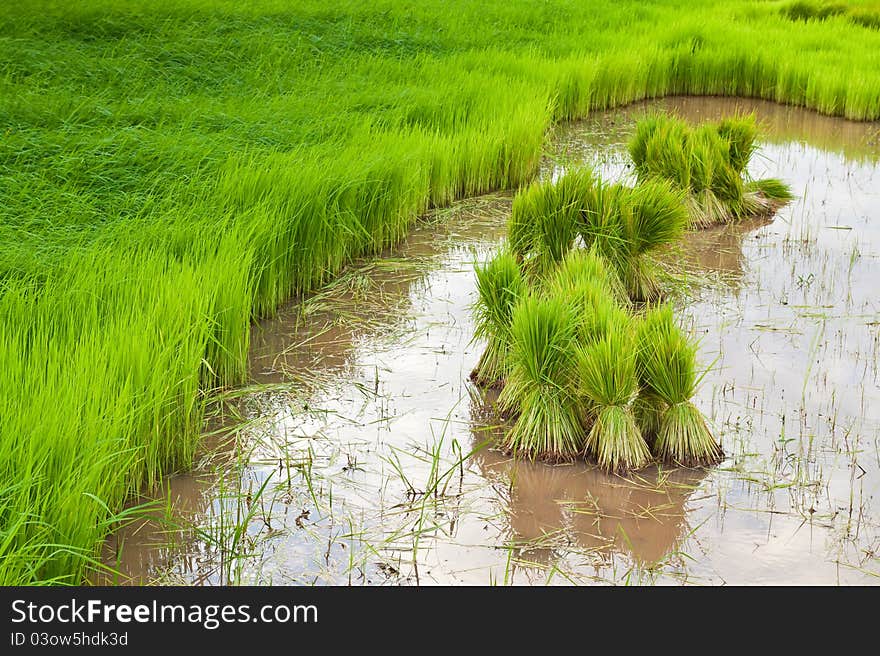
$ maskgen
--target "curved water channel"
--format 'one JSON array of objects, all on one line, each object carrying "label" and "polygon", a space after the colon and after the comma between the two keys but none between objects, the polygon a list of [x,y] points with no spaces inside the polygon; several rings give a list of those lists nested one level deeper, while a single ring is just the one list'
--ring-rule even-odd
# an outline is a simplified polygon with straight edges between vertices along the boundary
[{"label": "curved water channel", "polygon": [[879,125],[849,122],[766,102],[711,98],[672,98],[633,105],[557,128],[540,172],[546,177],[586,162],[613,178],[628,176],[624,145],[636,119],[648,109],[662,108],[698,122],[741,111],[755,111],[762,127],[761,149],[750,168],[754,176],[784,178],[799,197],[772,220],[693,233],[667,259],[687,272],[688,285],[677,301],[680,314],[700,338],[702,364],[713,364],[695,400],[719,436],[728,457],[709,470],[648,469],[626,477],[605,475],[590,464],[550,465],[512,461],[490,447],[496,421],[467,376],[479,357],[469,308],[475,297],[473,261],[489,257],[503,239],[512,193],[476,197],[431,213],[402,244],[382,257],[353,265],[329,289],[253,327],[250,369],[254,385],[230,396],[225,405],[240,420],[227,441],[206,454],[194,473],[168,479],[162,509],[112,535],[105,546],[105,562],[118,572],[94,577],[101,582],[312,584],[541,584],[550,583],[880,584],[880,133]]}]

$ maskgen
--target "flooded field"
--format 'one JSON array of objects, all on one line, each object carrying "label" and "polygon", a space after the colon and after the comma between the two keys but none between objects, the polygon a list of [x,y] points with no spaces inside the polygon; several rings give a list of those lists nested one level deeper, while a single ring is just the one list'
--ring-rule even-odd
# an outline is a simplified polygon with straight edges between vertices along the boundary
[{"label": "flooded field", "polygon": [[484,346],[473,342],[474,261],[488,258],[504,237],[511,192],[471,199],[434,212],[398,247],[384,256],[352,267],[328,289],[253,327],[250,368],[254,385],[227,396],[224,438],[215,436],[196,472],[167,480],[167,498],[153,520],[129,525],[106,542],[106,563],[119,571],[101,582],[308,584],[868,584],[880,583],[880,260],[880,128],[762,102],[692,97],[643,103],[557,128],[541,172],[546,177],[586,161],[614,179],[628,175],[624,146],[636,117],[657,106],[692,120],[709,120],[742,109],[757,112],[764,140],[750,172],[786,180],[799,198],[768,221],[689,233],[681,249],[668,254],[668,261],[687,270],[676,305],[700,339],[700,362],[711,367],[696,398],[728,455],[718,467],[696,470],[651,467],[626,477],[606,475],[588,462],[557,466],[513,461],[491,447],[499,427],[488,400],[467,379]]}]

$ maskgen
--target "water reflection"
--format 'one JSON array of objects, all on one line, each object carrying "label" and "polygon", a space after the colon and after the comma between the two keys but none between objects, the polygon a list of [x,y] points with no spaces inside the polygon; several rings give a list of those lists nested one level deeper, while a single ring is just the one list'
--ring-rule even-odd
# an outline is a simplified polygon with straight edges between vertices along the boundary
[{"label": "water reflection", "polygon": [[[706,470],[650,467],[624,477],[605,473],[594,465],[581,461],[565,465],[551,465],[539,462],[517,461],[492,448],[483,448],[473,457],[483,475],[488,479],[503,482],[507,489],[506,508],[509,518],[511,544],[516,550],[518,560],[551,565],[558,559],[560,547],[567,551],[573,548],[605,560],[613,553],[629,554],[639,565],[652,566],[675,552],[689,532],[686,507],[688,501],[706,475]],[[494,443],[506,427],[492,410],[496,394],[490,391],[484,398],[477,389],[471,395],[472,433],[475,447],[487,441]]]},{"label": "water reflection", "polygon": [[456,202],[451,207],[435,210],[399,244],[372,261],[355,263],[327,288],[300,303],[291,303],[274,317],[257,322],[252,326],[249,365],[252,381],[261,383],[301,382],[303,373],[341,374],[347,370],[354,346],[362,335],[386,331],[412,313],[412,304],[426,292],[418,290],[430,272],[440,265],[440,256],[455,246],[477,242],[495,243],[504,235],[512,197],[508,191]]}]

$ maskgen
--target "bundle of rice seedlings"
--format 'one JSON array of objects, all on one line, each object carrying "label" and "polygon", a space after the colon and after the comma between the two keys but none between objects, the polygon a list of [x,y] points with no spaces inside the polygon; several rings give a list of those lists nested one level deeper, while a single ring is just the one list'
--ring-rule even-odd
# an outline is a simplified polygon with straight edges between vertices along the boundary
[{"label": "bundle of rice seedlings", "polygon": [[662,113],[653,113],[638,121],[635,133],[629,143],[629,150],[639,181],[655,178],[667,179],[681,189],[689,189],[691,181],[690,177],[691,167],[685,147],[690,130],[684,122]]},{"label": "bundle of rice seedlings", "polygon": [[560,198],[564,200],[557,211],[552,211],[539,216],[536,225],[535,256],[532,261],[532,271],[537,275],[541,275],[554,268],[573,247],[577,234],[576,228],[579,211],[576,201],[567,199],[560,194]]},{"label": "bundle of rice seedlings", "polygon": [[516,455],[553,460],[573,459],[581,451],[582,437],[582,414],[575,392],[575,377],[576,317],[572,302],[555,294],[543,297],[527,296],[516,305],[513,312],[510,336],[509,367],[507,382],[499,397],[499,405],[505,411],[516,416],[516,420],[504,440],[504,446]]},{"label": "bundle of rice seedlings", "polygon": [[595,249],[580,249],[571,252],[553,273],[547,277],[541,290],[543,294],[564,300],[572,306],[577,326],[576,337],[579,344],[589,344],[611,331],[627,325],[630,321],[628,298],[617,275],[611,270],[606,259],[598,255]]},{"label": "bundle of rice seedlings", "polygon": [[569,252],[556,268],[548,273],[543,280],[542,289],[551,294],[570,294],[580,288],[592,285],[621,302],[625,302],[627,298],[626,292],[616,272],[609,264],[607,259],[600,255],[596,248],[578,248]]},{"label": "bundle of rice seedlings", "polygon": [[583,345],[587,345],[603,338],[610,332],[620,329],[631,321],[631,316],[625,307],[619,303],[602,288],[585,284],[574,290],[572,296],[573,301],[577,302],[580,309],[578,317],[578,342]]},{"label": "bundle of rice seedlings", "polygon": [[574,246],[578,235],[579,220],[584,202],[597,182],[591,169],[576,169],[568,172],[555,182],[547,181],[534,183],[519,192],[514,199],[511,216],[508,225],[508,236],[513,252],[529,271],[539,275],[553,269]]},{"label": "bundle of rice seedlings", "polygon": [[662,416],[664,411],[668,406],[663,399],[647,390],[643,388],[639,393],[633,404],[633,413],[642,435],[649,447],[653,447],[660,429]]},{"label": "bundle of rice seedlings", "polygon": [[632,301],[645,302],[657,300],[661,296],[660,271],[653,254],[662,246],[677,242],[681,237],[688,224],[688,214],[685,204],[685,193],[675,189],[669,182],[660,180],[648,180],[629,190],[627,194],[621,197],[621,224],[623,238],[620,245],[617,267],[625,289]]},{"label": "bundle of rice seedlings", "polygon": [[475,266],[478,297],[473,309],[476,327],[474,338],[487,340],[487,345],[470,377],[478,385],[491,386],[501,384],[506,376],[507,353],[510,339],[510,330],[513,307],[527,293],[527,286],[514,256],[509,250],[502,250],[493,258],[484,264]]},{"label": "bundle of rice seedlings", "polygon": [[507,238],[510,249],[519,262],[523,262],[526,258],[535,248],[535,232],[536,219],[541,209],[547,202],[545,197],[548,192],[541,184],[533,184],[518,191],[514,197],[510,216],[507,226]]},{"label": "bundle of rice seedlings", "polygon": [[[734,221],[750,214],[766,212],[779,206],[763,196],[760,184],[747,188],[744,178],[748,164],[756,149],[757,128],[753,115],[731,117],[712,124],[705,124],[693,129],[681,120],[668,116],[655,114],[641,120],[628,146],[639,180],[663,179],[687,193],[687,203],[692,225],[702,227]],[[768,192],[780,193],[779,202],[786,202],[786,190],[790,201],[790,191],[777,185],[768,185]]]},{"label": "bundle of rice seedlings", "polygon": [[741,215],[742,201],[742,180],[739,174],[730,164],[730,151],[728,143],[721,137],[714,125],[704,125],[689,133],[681,147],[690,167],[690,207],[692,224],[698,227],[705,227],[717,224],[730,222]]},{"label": "bundle of rice seedlings", "polygon": [[656,265],[651,253],[661,246],[677,240],[687,225],[687,212],[684,205],[685,193],[662,179],[651,178],[634,189],[620,184],[606,184],[596,179],[591,170],[576,170],[566,174],[555,183],[546,182],[530,186],[515,198],[509,229],[509,236],[513,249],[531,274],[541,277],[552,274],[576,245],[587,248],[604,258],[623,283],[623,287],[634,301],[646,301],[658,298],[660,290]]},{"label": "bundle of rice seedlings", "polygon": [[640,321],[638,339],[638,368],[642,386],[648,394],[658,397],[667,405],[660,413],[659,426],[653,448],[655,455],[662,460],[684,466],[707,465],[717,463],[724,456],[720,446],[715,440],[702,414],[690,401],[696,390],[698,382],[697,376],[696,349],[675,324],[671,307],[667,304],[648,310]]},{"label": "bundle of rice seedlings", "polygon": [[650,173],[647,168],[653,160],[648,154],[649,144],[654,142],[658,132],[669,124],[666,115],[658,112],[650,112],[637,121],[635,131],[628,144],[629,153],[640,179],[650,177]]},{"label": "bundle of rice seedlings", "polygon": [[654,300],[660,295],[659,269],[653,254],[661,247],[674,242],[680,238],[688,224],[688,214],[685,204],[686,194],[667,181],[652,177],[633,188],[620,184],[596,184],[585,199],[579,230],[582,240],[605,259],[616,274],[629,299],[639,302]]},{"label": "bundle of rice seedlings", "polygon": [[795,198],[790,187],[780,180],[772,178],[754,180],[744,183],[744,200],[748,208],[748,213],[752,215],[772,214]]},{"label": "bundle of rice seedlings", "polygon": [[621,218],[621,204],[627,196],[628,188],[618,183],[609,184],[598,180],[591,188],[585,189],[580,202],[581,209],[577,230],[580,238],[585,247],[592,248],[612,265],[616,264],[623,241]]},{"label": "bundle of rice seedlings", "polygon": [[730,216],[735,219],[764,214],[772,214],[794,198],[791,188],[780,180],[773,178],[758,180],[749,180],[746,168],[757,149],[757,127],[754,114],[721,119],[714,127],[720,137],[726,142],[727,149],[725,161],[730,165],[719,169],[715,176],[714,193],[723,201]]},{"label": "bundle of rice seedlings", "polygon": [[745,172],[746,168],[757,148],[757,126],[754,113],[729,117],[720,120],[715,128],[718,135],[728,143],[728,161],[735,172],[741,175]]},{"label": "bundle of rice seedlings", "polygon": [[651,461],[650,450],[642,435],[633,412],[633,403],[637,397],[639,387],[636,360],[636,341],[631,329],[625,324],[620,324],[592,342],[577,349],[577,360],[580,390],[585,395],[593,422],[586,441],[586,452],[595,456],[601,467],[609,471],[620,472],[643,467]]}]

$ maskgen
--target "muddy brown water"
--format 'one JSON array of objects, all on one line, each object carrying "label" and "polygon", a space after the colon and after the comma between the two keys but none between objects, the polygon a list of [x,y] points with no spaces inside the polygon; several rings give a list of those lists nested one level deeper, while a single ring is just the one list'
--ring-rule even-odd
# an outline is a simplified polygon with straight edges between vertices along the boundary
[{"label": "muddy brown water", "polygon": [[472,343],[473,261],[489,257],[503,239],[512,194],[502,193],[464,201],[429,215],[400,246],[379,258],[353,266],[327,290],[253,327],[250,367],[254,384],[229,403],[239,414],[235,447],[209,452],[194,472],[167,480],[164,509],[108,538],[104,560],[118,572],[96,580],[126,583],[480,584],[611,583],[666,584],[877,584],[880,580],[880,293],[880,129],[771,103],[713,98],[675,98],[642,103],[557,128],[540,173],[547,178],[586,161],[610,177],[626,177],[625,143],[636,116],[658,106],[698,122],[741,111],[756,111],[764,137],[751,172],[785,179],[800,197],[771,220],[690,233],[682,249],[667,258],[687,271],[689,284],[678,299],[680,316],[700,338],[701,363],[712,366],[695,398],[722,442],[728,457],[717,468],[693,470],[651,467],[625,477],[607,475],[588,462],[557,465],[513,461],[490,447],[497,428],[482,394],[467,381],[482,347]]}]

